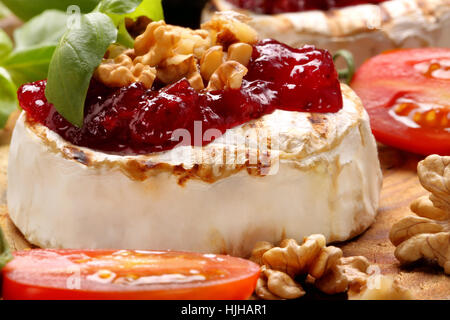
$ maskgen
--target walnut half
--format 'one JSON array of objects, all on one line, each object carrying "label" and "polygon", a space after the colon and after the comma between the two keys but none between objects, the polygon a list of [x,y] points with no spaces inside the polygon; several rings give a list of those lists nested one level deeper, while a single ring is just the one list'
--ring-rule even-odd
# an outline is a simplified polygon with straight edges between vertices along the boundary
[{"label": "walnut half", "polygon": [[151,88],[156,78],[165,85],[169,85],[183,79],[187,79],[192,87],[199,91],[205,89],[209,90],[236,89],[240,88],[253,52],[253,45],[258,39],[257,33],[246,23],[249,18],[237,13],[229,12],[215,15],[212,20],[202,25],[202,29],[194,30],[177,26],[167,25],[164,21],[152,22],[147,25],[144,32],[135,39],[134,49],[128,50],[114,45],[110,47],[107,54],[95,73],[96,78],[105,84],[112,87],[120,87],[127,86],[134,82],[142,82],[146,88]]},{"label": "walnut half", "polygon": [[292,299],[302,297],[306,293],[298,282],[294,281],[297,276],[306,276],[309,282],[315,285],[318,289],[327,294],[348,293],[349,298],[360,299],[371,297],[377,297],[381,299],[409,299],[411,296],[407,290],[399,286],[397,282],[395,286],[381,286],[390,281],[379,275],[382,282],[377,282],[377,286],[372,285],[373,276],[370,269],[371,265],[367,259],[361,256],[349,257],[344,257],[341,249],[331,246],[326,246],[325,236],[316,234],[305,238],[300,245],[295,239],[284,239],[277,248],[266,242],[258,242],[252,252],[251,260],[261,265],[261,276],[257,283],[255,292],[256,296],[262,299]]},{"label": "walnut half", "polygon": [[275,270],[270,269],[265,266],[262,266],[260,279],[258,281],[256,290],[256,294],[260,297],[266,300],[296,299],[302,297],[306,293],[303,289],[301,285],[293,280],[290,276],[283,272]]},{"label": "walnut half", "polygon": [[349,295],[349,300],[412,300],[413,298],[412,294],[401,285],[399,280],[394,278],[390,276],[383,276],[379,278],[379,283],[375,286],[366,286],[358,293]]},{"label": "walnut half", "polygon": [[411,215],[404,218],[393,225],[389,236],[392,243],[397,247],[394,254],[401,264],[408,264],[423,259],[435,261],[443,268],[446,274],[450,274],[450,157],[441,157],[433,154],[418,164],[418,170],[419,178],[422,185],[432,193],[428,196],[420,197],[411,204],[411,210],[417,215]]},{"label": "walnut half", "polygon": [[248,70],[245,66],[235,61],[227,61],[220,66],[211,76],[207,89],[211,91],[217,90],[230,89],[240,89],[243,79],[243,77],[247,74]]},{"label": "walnut half", "polygon": [[135,82],[142,82],[147,88],[151,87],[156,77],[156,69],[154,68],[132,60],[130,56],[125,53],[123,53],[114,58],[104,60],[100,66],[95,70],[95,77],[105,84],[112,87],[122,87],[127,86]]},{"label": "walnut half", "polygon": [[246,16],[233,11],[228,11],[224,12],[218,12],[213,16],[211,20],[201,25],[201,29],[207,30],[215,36],[216,42],[226,48],[235,43],[241,42],[249,44],[255,44],[258,40],[258,35],[256,31],[247,24],[250,18]]}]

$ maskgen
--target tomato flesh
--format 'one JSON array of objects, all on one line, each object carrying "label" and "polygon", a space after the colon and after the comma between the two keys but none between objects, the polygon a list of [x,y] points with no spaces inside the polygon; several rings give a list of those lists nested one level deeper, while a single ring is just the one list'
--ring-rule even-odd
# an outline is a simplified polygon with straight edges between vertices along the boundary
[{"label": "tomato flesh", "polygon": [[433,154],[450,155],[450,49],[438,48],[425,48],[423,49],[407,49],[390,51],[375,57],[363,64],[356,74],[351,84],[352,87],[362,100],[364,105],[370,116],[373,133],[379,142],[412,152],[425,155]]},{"label": "tomato flesh", "polygon": [[14,258],[3,270],[3,299],[70,300],[81,300],[130,299],[136,300],[151,299],[194,299],[249,299],[254,289],[259,273],[259,266],[247,260],[221,255],[166,251],[112,250],[48,250],[39,249],[14,253]]}]

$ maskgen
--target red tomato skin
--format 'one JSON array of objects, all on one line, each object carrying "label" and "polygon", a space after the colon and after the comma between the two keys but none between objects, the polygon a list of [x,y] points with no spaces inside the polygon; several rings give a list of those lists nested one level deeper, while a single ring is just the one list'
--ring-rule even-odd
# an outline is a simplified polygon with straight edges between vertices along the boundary
[{"label": "red tomato skin", "polygon": [[[8,300],[246,300],[251,296],[254,290],[259,274],[248,279],[242,280],[238,283],[220,285],[216,287],[207,289],[200,287],[194,289],[184,290],[173,290],[170,292],[161,291],[143,292],[122,292],[118,291],[104,292],[94,292],[79,290],[68,290],[25,285],[6,277],[4,278],[3,289],[3,299]],[[229,288],[233,288],[232,292]]]},{"label": "red tomato skin", "polygon": [[[231,280],[217,281],[213,284],[206,283],[182,287],[184,286],[170,285],[167,289],[126,291],[118,290],[81,290],[59,288],[44,284],[31,284],[23,279],[17,280],[13,274],[16,268],[13,262],[18,260],[15,259],[8,263],[2,271],[3,285],[3,299],[8,300],[244,300],[249,298],[253,292],[260,273],[259,266],[246,260],[225,256],[217,256],[225,258],[239,260],[249,265],[248,273]],[[85,252],[94,253],[94,256],[115,252],[108,250],[38,250],[42,251],[71,253],[81,253]],[[15,253],[16,256],[26,253],[26,251]],[[184,255],[190,255],[191,253],[178,252]]]},{"label": "red tomato skin", "polygon": [[426,77],[414,69],[414,64],[435,59],[450,59],[450,49],[438,48],[424,48],[422,49],[404,49],[388,51],[365,62],[360,68],[351,82],[351,86],[361,99],[370,117],[371,127],[374,135],[379,142],[388,145],[410,152],[425,155],[433,154],[450,155],[450,132],[436,129],[413,128],[395,120],[388,113],[389,108],[398,97],[404,94],[438,100],[441,96],[443,101],[449,101],[450,81]]}]

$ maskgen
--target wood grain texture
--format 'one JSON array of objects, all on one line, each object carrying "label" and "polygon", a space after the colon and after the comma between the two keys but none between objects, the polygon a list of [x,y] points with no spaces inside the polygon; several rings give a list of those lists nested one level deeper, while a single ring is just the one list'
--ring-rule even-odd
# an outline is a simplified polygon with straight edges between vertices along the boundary
[{"label": "wood grain texture", "polygon": [[[439,267],[420,264],[407,268],[401,268],[393,254],[395,248],[388,239],[389,230],[394,222],[411,213],[408,206],[414,199],[427,193],[420,185],[416,172],[417,164],[423,157],[401,152],[392,148],[380,147],[380,159],[383,169],[384,179],[379,212],[375,223],[364,234],[353,240],[339,245],[343,250],[346,256],[357,255],[366,256],[370,261],[379,265],[383,274],[391,274],[399,277],[402,285],[410,289],[416,299],[450,299],[450,277],[445,275]],[[13,251],[32,247],[23,237],[8,217],[6,202],[7,164],[8,146],[0,146],[0,224]],[[343,297],[328,297],[334,299]],[[320,295],[321,300],[325,297]]]},{"label": "wood grain texture", "polygon": [[403,217],[412,214],[409,208],[410,203],[415,199],[429,193],[420,185],[417,174],[417,163],[425,158],[386,147],[379,147],[379,154],[383,172],[383,184],[378,215],[374,224],[363,234],[357,238],[344,244],[340,245],[346,256],[361,255],[366,257],[372,262],[378,264],[383,274],[391,274],[398,277],[402,285],[410,289],[416,299],[443,299],[450,300],[450,277],[445,275],[440,267],[433,265],[427,265],[421,262],[407,268],[401,268],[394,255],[395,248],[388,239],[391,226]]}]

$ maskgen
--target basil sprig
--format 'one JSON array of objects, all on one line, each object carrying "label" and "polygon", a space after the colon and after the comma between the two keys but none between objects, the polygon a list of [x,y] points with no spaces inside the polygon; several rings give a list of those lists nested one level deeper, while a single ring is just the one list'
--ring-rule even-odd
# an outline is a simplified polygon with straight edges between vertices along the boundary
[{"label": "basil sprig", "polygon": [[15,48],[9,36],[5,32],[0,29],[0,128],[4,127],[11,112],[17,109],[18,104],[16,96],[17,88],[24,83],[43,79],[47,77],[48,70],[48,66],[59,39],[64,32],[66,25],[67,15],[63,12],[55,10],[49,10],[35,17],[14,32],[14,40]]},{"label": "basil sprig", "polygon": [[78,127],[82,127],[84,116],[84,105],[91,78],[96,68],[100,64],[107,49],[114,42],[125,42],[132,47],[133,41],[124,27],[124,19],[128,17],[134,18],[143,14],[153,20],[159,20],[163,18],[161,0],[103,0],[92,13],[82,15],[79,24],[75,24],[67,30],[58,45],[52,58],[49,69],[46,91],[46,96],[48,100],[65,119]]},{"label": "basil sprig", "polygon": [[[9,9],[24,20],[30,20],[14,32],[13,42],[0,28],[0,128],[4,127],[9,116],[18,106],[16,95],[17,88],[25,83],[49,78],[46,94],[48,99],[62,115],[75,125],[82,126],[84,103],[89,81],[95,69],[100,63],[109,44],[116,42],[128,47],[133,47],[134,39],[129,35],[125,25],[125,18],[135,19],[140,16],[145,16],[154,21],[163,19],[161,0],[5,0],[1,0]],[[79,6],[81,14],[78,22],[67,28],[68,16],[66,12],[69,6]]]},{"label": "basil sprig", "polygon": [[0,271],[11,259],[12,261],[13,257],[9,249],[9,247],[3,235],[2,230],[0,227]]},{"label": "basil sprig", "polygon": [[50,63],[46,91],[46,96],[49,102],[53,103],[56,109],[62,116],[75,125],[81,127],[83,123],[83,119],[84,105],[91,78],[96,67],[100,64],[105,53],[110,44],[114,43],[117,38],[117,30],[111,19],[107,15],[97,12],[82,15],[78,27],[75,23],[65,34],[57,47]]},{"label": "basil sprig", "polygon": [[0,29],[0,62],[5,59],[8,55],[13,49],[13,44],[9,37],[5,32]]},{"label": "basil sprig", "polygon": [[7,6],[15,15],[24,21],[27,21],[32,18],[40,14],[46,10],[53,9],[65,12],[69,6],[74,5],[78,6],[81,10],[81,12],[87,13],[92,11],[98,4],[101,0],[1,0],[1,2]]},{"label": "basil sprig", "polygon": [[48,45],[56,46],[61,37],[66,30],[67,20],[67,13],[62,11],[54,10],[48,10],[30,20],[14,32],[15,51],[22,51],[31,47],[38,47]]},{"label": "basil sprig", "polygon": [[16,87],[13,82],[8,72],[4,68],[0,67],[0,123],[0,127],[3,128],[8,120],[9,116],[13,111],[17,109],[16,91]]},{"label": "basil sprig", "polygon": [[10,14],[10,12],[6,6],[0,1],[0,19],[2,19],[6,17]]},{"label": "basil sprig", "polygon": [[98,11],[110,14],[115,14],[119,15],[128,14],[134,12],[138,6],[142,3],[142,0],[130,0],[126,1],[120,0],[104,0],[99,4]]}]

